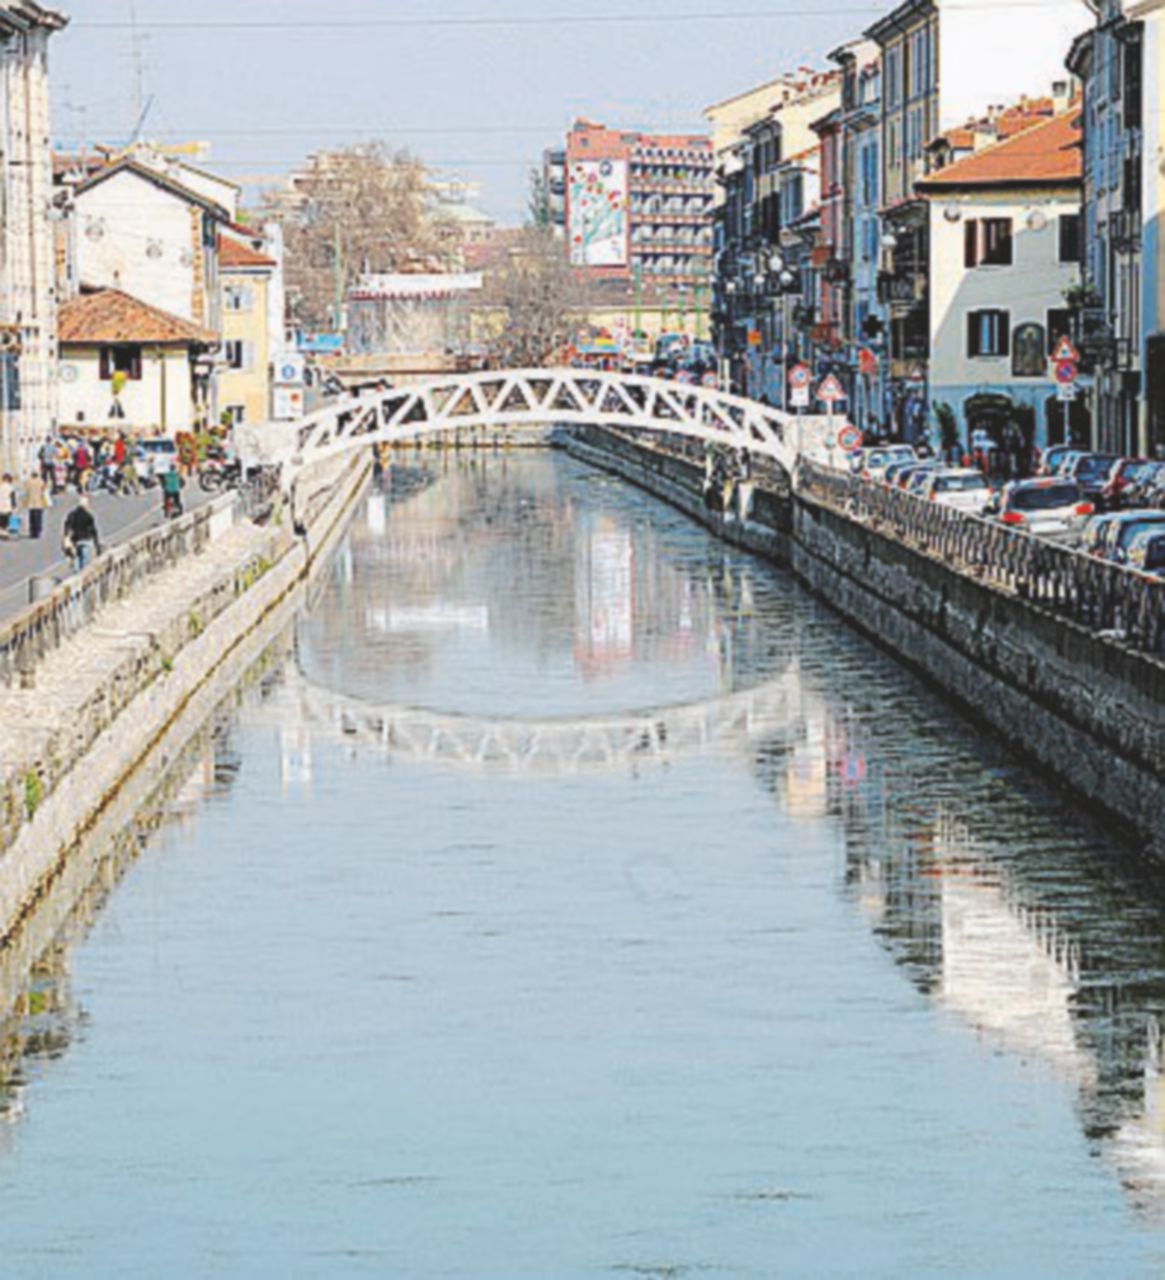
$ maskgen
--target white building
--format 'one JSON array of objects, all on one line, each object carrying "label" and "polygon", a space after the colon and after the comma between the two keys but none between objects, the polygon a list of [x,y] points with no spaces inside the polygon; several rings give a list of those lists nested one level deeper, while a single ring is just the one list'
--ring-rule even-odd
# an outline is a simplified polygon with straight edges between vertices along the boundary
[{"label": "white building", "polygon": [[218,344],[219,335],[112,288],[85,293],[65,303],[60,310],[60,421],[65,428],[127,430],[138,435],[174,435],[192,430],[210,416],[207,384],[202,372],[207,352]]},{"label": "white building", "polygon": [[955,411],[963,440],[976,430],[987,430],[1000,442],[1009,423],[1040,447],[1063,439],[1069,426],[1087,440],[1087,424],[1078,422],[1084,407],[1059,402],[1051,357],[1059,340],[1070,331],[1065,293],[1080,281],[1082,158],[1080,147],[1080,111],[1063,112],[931,174],[915,188],[928,202],[930,257],[930,372],[932,405],[947,404]]},{"label": "white building", "polygon": [[27,470],[40,443],[54,426],[57,410],[55,368],[57,345],[57,314],[52,229],[49,218],[52,193],[51,133],[47,53],[50,36],[68,23],[64,15],[27,0],[11,0],[0,6],[0,323],[0,458],[4,470]]},{"label": "white building", "polygon": [[220,228],[230,222],[230,211],[215,200],[134,159],[123,158],[82,178],[73,189],[73,210],[70,252],[73,262],[72,276],[81,288],[121,290],[154,307],[211,330],[221,331],[220,287],[217,254]]}]

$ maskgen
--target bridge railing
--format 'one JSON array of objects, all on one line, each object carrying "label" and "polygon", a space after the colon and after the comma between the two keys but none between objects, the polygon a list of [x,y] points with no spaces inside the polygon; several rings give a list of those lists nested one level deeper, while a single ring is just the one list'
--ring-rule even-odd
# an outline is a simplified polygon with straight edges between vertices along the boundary
[{"label": "bridge railing", "polygon": [[798,490],[959,570],[1024,599],[1031,600],[1095,632],[1108,632],[1151,654],[1165,654],[1165,584],[1133,571],[984,518],[965,514],[897,489],[803,461],[798,468]]}]

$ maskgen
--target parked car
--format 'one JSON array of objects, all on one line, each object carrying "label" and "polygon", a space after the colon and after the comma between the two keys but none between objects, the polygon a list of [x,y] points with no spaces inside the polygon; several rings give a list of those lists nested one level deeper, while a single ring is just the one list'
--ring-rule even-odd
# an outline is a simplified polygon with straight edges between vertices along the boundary
[{"label": "parked car", "polygon": [[1120,460],[1117,455],[1098,453],[1081,453],[1074,456],[1072,463],[1066,470],[1064,478],[1073,479],[1078,484],[1084,497],[1098,507],[1103,506],[1103,492],[1113,469]]},{"label": "parked car", "polygon": [[1098,558],[1103,557],[1103,543],[1106,531],[1116,518],[1117,513],[1108,513],[1095,515],[1087,520],[1081,532],[1078,549],[1085,554]]},{"label": "parked car", "polygon": [[930,474],[923,493],[928,500],[968,514],[981,515],[986,511],[994,496],[994,491],[981,471],[971,468],[947,469],[936,469]]},{"label": "parked car", "polygon": [[1148,459],[1134,458],[1121,458],[1112,470],[1101,495],[1104,508],[1110,511],[1120,510],[1125,504],[1126,497],[1139,482],[1149,478],[1160,465]]},{"label": "parked car", "polygon": [[888,485],[898,487],[902,473],[917,465],[919,459],[913,457],[896,461],[886,468],[883,476],[884,482]]},{"label": "parked car", "polygon": [[1042,538],[1067,543],[1074,542],[1082,532],[1085,519],[1095,513],[1094,505],[1086,501],[1075,481],[1050,477],[1012,482],[1005,486],[1000,496],[997,515],[1002,523]]},{"label": "parked car", "polygon": [[861,474],[866,478],[883,482],[887,468],[897,463],[901,464],[917,461],[917,457],[911,446],[901,445],[890,445],[868,449],[864,455]]},{"label": "parked car", "polygon": [[166,438],[150,438],[139,441],[135,450],[135,458],[140,479],[147,484],[153,483],[179,461],[179,452],[174,440]]},{"label": "parked car", "polygon": [[1077,459],[1085,451],[1077,449],[1071,449],[1062,455],[1051,473],[1055,477],[1064,478],[1069,474]]},{"label": "parked car", "polygon": [[933,473],[938,470],[946,469],[941,462],[930,462],[920,466],[912,471],[906,486],[907,491],[919,495],[924,495]]},{"label": "parked car", "polygon": [[1165,529],[1149,529],[1137,535],[1128,549],[1128,563],[1130,568],[1159,580],[1165,583]]},{"label": "parked car", "polygon": [[1117,564],[1127,564],[1129,549],[1138,535],[1158,527],[1165,527],[1165,511],[1148,509],[1121,512],[1107,525],[1099,544],[1099,553],[1101,557]]},{"label": "parked car", "polygon": [[937,470],[942,469],[942,463],[932,459],[928,459],[896,468],[892,481],[888,473],[887,480],[902,490],[909,490],[915,477],[924,477]]},{"label": "parked car", "polygon": [[1074,451],[1074,446],[1066,444],[1052,445],[1044,451],[1041,458],[1040,475],[1050,475],[1054,474],[1059,464],[1066,455]]}]

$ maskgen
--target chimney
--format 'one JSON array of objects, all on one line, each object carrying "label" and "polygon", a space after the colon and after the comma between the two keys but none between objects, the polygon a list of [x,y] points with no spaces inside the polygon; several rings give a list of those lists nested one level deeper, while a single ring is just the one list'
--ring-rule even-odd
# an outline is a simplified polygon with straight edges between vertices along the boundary
[{"label": "chimney", "polygon": [[1063,112],[1071,105],[1072,97],[1071,82],[1065,78],[1052,83],[1052,95],[1055,113]]}]

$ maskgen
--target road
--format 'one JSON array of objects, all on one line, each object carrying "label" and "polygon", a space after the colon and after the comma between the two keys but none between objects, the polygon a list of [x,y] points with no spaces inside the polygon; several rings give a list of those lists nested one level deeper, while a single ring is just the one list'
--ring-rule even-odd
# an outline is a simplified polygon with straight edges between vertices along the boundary
[{"label": "road", "polygon": [[[0,540],[0,619],[9,617],[29,603],[29,579],[47,573],[61,579],[70,572],[70,566],[61,553],[62,531],[65,518],[76,502],[75,496],[69,494],[54,498],[54,507],[46,513],[44,534],[38,542],[27,537],[27,513],[22,524],[22,536],[18,539]],[[162,522],[160,489],[153,488],[136,497],[117,497],[106,494],[92,495],[92,506],[104,547],[111,546]],[[188,484],[183,496],[188,510],[208,500],[196,484]]]}]

